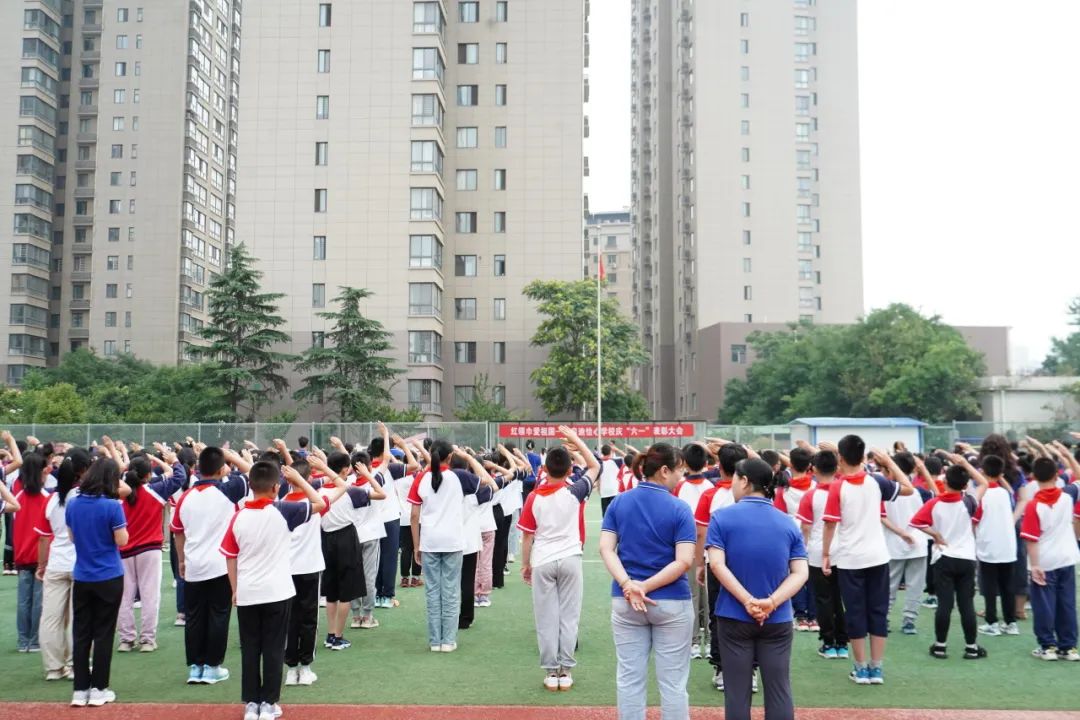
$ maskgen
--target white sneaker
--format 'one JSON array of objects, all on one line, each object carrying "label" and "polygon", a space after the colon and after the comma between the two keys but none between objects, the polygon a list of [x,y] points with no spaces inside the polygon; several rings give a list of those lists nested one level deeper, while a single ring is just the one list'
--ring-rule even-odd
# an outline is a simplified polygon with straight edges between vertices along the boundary
[{"label": "white sneaker", "polygon": [[141,609],[142,607],[141,601],[136,600],[133,604],[133,608],[136,609]]},{"label": "white sneaker", "polygon": [[549,672],[543,682],[545,688],[550,691],[557,692],[559,689],[559,677],[557,672]]},{"label": "white sneaker", "polygon": [[722,692],[725,690],[724,680],[722,671],[718,670],[714,672],[713,684],[715,689]]},{"label": "white sneaker", "polygon": [[310,686],[319,679],[309,666],[300,666],[298,676],[298,684],[302,686]]},{"label": "white sneaker", "polygon": [[752,671],[752,693],[759,693],[759,684],[758,675],[756,671]]},{"label": "white sneaker", "polygon": [[275,716],[273,706],[267,703],[261,703],[258,720],[274,720]]},{"label": "white sneaker", "polygon": [[284,682],[284,686],[294,686],[298,684],[299,671],[298,668],[293,667],[289,667],[286,672]]},{"label": "white sneaker", "polygon": [[244,720],[259,720],[259,703],[249,702],[245,706]]},{"label": "white sneaker", "polygon": [[99,690],[93,688],[90,690],[88,704],[94,707],[100,707],[108,703],[111,703],[115,701],[116,697],[115,693],[109,689]]},{"label": "white sneaker", "polygon": [[443,644],[439,647],[441,652],[446,653],[453,652],[457,650],[457,643],[450,643],[448,644]]},{"label": "white sneaker", "polygon": [[702,655],[700,645],[694,642],[691,647],[691,659],[701,659]]},{"label": "white sneaker", "polygon": [[1012,622],[1004,626],[1003,631],[1005,635],[1012,636],[1019,636],[1020,632],[1018,626],[1016,622]]},{"label": "white sneaker", "polygon": [[1043,661],[1058,661],[1058,654],[1056,646],[1050,646],[1046,648],[1039,647],[1032,651],[1032,656]]},{"label": "white sneaker", "polygon": [[978,633],[991,636],[1002,636],[1002,631],[997,623],[987,623],[978,627]]},{"label": "white sneaker", "polygon": [[71,707],[86,707],[89,700],[89,691],[74,691],[71,702]]},{"label": "white sneaker", "polygon": [[319,607],[321,608],[325,608],[327,604],[327,602],[325,596],[321,596],[319,599]]},{"label": "white sneaker", "polygon": [[430,651],[433,652],[442,652],[442,646],[440,645],[431,645],[430,647]]},{"label": "white sneaker", "polygon": [[563,691],[569,691],[573,686],[573,679],[570,672],[564,672],[558,676],[558,690]]}]

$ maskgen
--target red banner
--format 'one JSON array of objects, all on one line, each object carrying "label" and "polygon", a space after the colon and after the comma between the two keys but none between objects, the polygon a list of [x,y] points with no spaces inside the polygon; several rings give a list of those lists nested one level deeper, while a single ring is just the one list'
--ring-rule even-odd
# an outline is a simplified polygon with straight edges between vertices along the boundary
[{"label": "red banner", "polygon": [[[622,439],[651,438],[694,438],[695,428],[694,423],[638,423],[606,424],[602,426],[602,437],[615,440]],[[498,425],[498,437],[503,438],[557,438],[557,424],[527,423],[503,423]],[[597,424],[568,424],[582,439],[595,439],[597,435]]]}]

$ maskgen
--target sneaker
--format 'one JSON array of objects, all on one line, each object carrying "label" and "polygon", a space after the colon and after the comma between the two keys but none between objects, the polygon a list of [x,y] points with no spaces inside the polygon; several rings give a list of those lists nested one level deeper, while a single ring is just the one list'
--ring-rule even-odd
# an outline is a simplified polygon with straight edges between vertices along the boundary
[{"label": "sneaker", "polygon": [[930,646],[929,653],[932,657],[939,659],[947,659],[947,650],[945,644],[935,642],[935,643]]},{"label": "sneaker", "polygon": [[293,667],[289,667],[286,672],[284,680],[284,686],[294,686],[298,684],[298,678],[299,672],[298,668]]},{"label": "sneaker", "polygon": [[400,588],[408,588],[412,587],[411,578],[403,577],[400,582]]},{"label": "sneaker", "polygon": [[814,632],[819,632],[820,628],[819,623],[815,620],[812,619],[808,621],[809,631]]},{"label": "sneaker", "polygon": [[1032,657],[1046,661],[1058,661],[1058,649],[1054,646],[1049,646],[1045,648],[1039,647],[1032,651]]},{"label": "sneaker", "polygon": [[259,720],[259,703],[249,702],[245,706],[244,720]]},{"label": "sneaker", "polygon": [[563,672],[558,677],[558,690],[563,691],[569,691],[573,686],[573,680],[572,675],[568,672]]},{"label": "sneaker", "polygon": [[806,632],[810,631],[810,626],[808,621],[804,618],[799,618],[796,624],[796,630],[799,632]]},{"label": "sneaker", "polygon": [[319,601],[319,607],[324,609],[327,605],[327,601],[325,597],[326,596],[320,596]]},{"label": "sneaker", "polygon": [[691,647],[691,659],[701,659],[702,655],[700,645],[694,642]]},{"label": "sneaker", "polygon": [[328,649],[333,649],[335,644],[336,637],[332,634],[328,633],[324,642],[324,647]]},{"label": "sneaker", "polygon": [[715,689],[721,692],[725,690],[724,680],[722,671],[716,670],[714,673],[713,681],[713,685]]},{"label": "sneaker", "polygon": [[187,682],[190,685],[203,683],[203,666],[192,664],[189,669],[189,676]]},{"label": "sneaker", "polygon": [[352,647],[351,642],[346,639],[342,636],[337,636],[334,640],[334,644],[330,650],[339,651],[346,650]]},{"label": "sneaker", "polygon": [[229,671],[221,665],[217,666],[203,666],[202,683],[212,685],[229,679],[230,675]]},{"label": "sneaker", "polygon": [[186,626],[186,616],[183,614],[177,614],[177,615],[174,621],[174,626],[178,627],[182,627]]},{"label": "sneaker", "polygon": [[413,577],[413,587],[422,587],[425,585],[424,580],[420,577]]},{"label": "sneaker", "polygon": [[921,602],[921,606],[927,608],[937,608],[938,604],[938,598],[934,595],[928,595],[923,598]]},{"label": "sneaker", "polygon": [[441,645],[431,645],[430,647],[430,651],[433,652],[441,652]]},{"label": "sneaker", "polygon": [[963,656],[964,659],[977,659],[986,658],[988,654],[984,648],[976,644],[977,645],[966,645]]},{"label": "sneaker", "polygon": [[905,619],[902,624],[901,632],[906,635],[917,635],[917,629],[913,621],[909,619]]},{"label": "sneaker", "polygon": [[57,670],[53,670],[47,672],[45,676],[45,681],[58,681],[64,679],[64,672]]},{"label": "sneaker", "polygon": [[1065,650],[1058,650],[1058,659],[1066,661],[1080,662],[1080,652],[1078,652],[1076,648],[1070,648]]},{"label": "sneaker", "polygon": [[1003,631],[1003,635],[1014,636],[1019,636],[1020,632],[1018,626],[1016,622],[1012,622],[1004,626]]},{"label": "sneaker", "polygon": [[155,652],[158,648],[156,641],[142,642],[139,647],[139,651],[142,653]]},{"label": "sneaker", "polygon": [[94,707],[101,707],[108,703],[112,703],[116,700],[116,696],[114,692],[107,688],[102,690],[92,688],[89,692],[88,705]]},{"label": "sneaker", "polygon": [[992,636],[1000,636],[1003,634],[1001,629],[997,623],[986,623],[978,627],[978,632],[985,635]]},{"label": "sneaker", "polygon": [[483,600],[483,604],[482,607],[489,608],[492,606],[492,601],[489,595],[485,595]]},{"label": "sneaker", "polygon": [[752,693],[759,693],[759,685],[758,674],[755,669],[752,673]]},{"label": "sneaker", "polygon": [[559,676],[557,672],[549,672],[545,677],[543,683],[545,689],[555,692],[559,691]]},{"label": "sneaker", "polygon": [[32,644],[26,648],[26,652],[31,653],[40,653],[40,646],[36,644]]},{"label": "sneaker", "polygon": [[849,659],[849,651],[847,645],[839,646],[835,647],[836,653],[837,659]]},{"label": "sneaker", "polygon": [[304,665],[299,668],[297,683],[302,686],[310,686],[318,680],[317,675],[312,670],[310,666]]},{"label": "sneaker", "polygon": [[828,659],[835,658],[836,654],[835,648],[824,644],[818,647],[817,653],[820,657]]},{"label": "sneaker", "polygon": [[280,717],[283,712],[279,706],[275,704],[263,703],[259,707],[259,711],[258,720],[275,720],[275,718]]},{"label": "sneaker", "polygon": [[[88,691],[74,691],[70,705],[73,707],[86,707],[88,703],[90,692]],[[8,574],[6,570],[4,574]]]},{"label": "sneaker", "polygon": [[74,680],[74,672],[72,667],[65,667],[62,672],[62,679],[71,681]]},{"label": "sneaker", "polygon": [[503,569],[503,575],[508,575],[512,572],[511,571],[508,567]]},{"label": "sneaker", "polygon": [[130,641],[123,641],[119,643],[117,648],[117,652],[124,653],[130,652],[135,648],[135,643]]},{"label": "sneaker", "polygon": [[448,653],[453,652],[457,650],[457,643],[445,643],[440,645],[440,651],[444,653]]},{"label": "sneaker", "polygon": [[141,609],[142,605],[140,600],[136,600],[133,604],[133,608],[136,609]]},{"label": "sneaker", "polygon": [[350,629],[359,629],[361,626],[362,618],[353,617],[350,624]]},{"label": "sneaker", "polygon": [[372,616],[365,616],[357,627],[364,629],[373,629],[379,627],[379,621]]},{"label": "sneaker", "polygon": [[869,668],[865,667],[854,667],[849,674],[849,679],[859,685],[870,685],[870,675]]},{"label": "sneaker", "polygon": [[869,680],[871,685],[884,685],[883,669],[879,667],[868,668]]}]

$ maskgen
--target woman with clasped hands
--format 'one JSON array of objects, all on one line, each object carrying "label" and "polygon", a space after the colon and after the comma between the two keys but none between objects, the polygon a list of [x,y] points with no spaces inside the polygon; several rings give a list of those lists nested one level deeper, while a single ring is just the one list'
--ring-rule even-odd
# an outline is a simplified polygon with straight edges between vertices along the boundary
[{"label": "woman with clasped hands", "polygon": [[752,672],[756,661],[762,671],[766,720],[794,720],[794,706],[790,683],[790,661],[793,637],[793,612],[789,601],[808,580],[807,554],[800,531],[786,514],[771,505],[776,482],[771,466],[759,459],[747,459],[738,464],[732,488],[736,503],[713,514],[706,536],[709,566],[722,586],[714,611],[719,623],[721,657],[725,681],[725,719],[730,720],[750,720]]},{"label": "woman with clasped hands", "polygon": [[636,487],[615,497],[604,516],[599,550],[613,581],[612,626],[617,658],[617,701],[620,720],[646,720],[646,686],[650,648],[655,658],[655,670],[661,698],[662,720],[689,720],[688,680],[694,616],[687,574],[693,560],[697,532],[689,506],[671,493],[684,474],[681,452],[669,444],[655,444],[635,458],[631,471],[643,481]]}]

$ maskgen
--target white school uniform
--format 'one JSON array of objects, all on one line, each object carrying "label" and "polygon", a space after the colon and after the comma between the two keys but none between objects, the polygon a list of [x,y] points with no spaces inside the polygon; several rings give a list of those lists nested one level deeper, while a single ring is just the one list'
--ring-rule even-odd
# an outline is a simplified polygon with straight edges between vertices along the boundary
[{"label": "white school uniform", "polygon": [[803,495],[795,518],[800,522],[811,526],[807,546],[808,562],[810,566],[820,568],[823,564],[823,552],[824,514],[829,494],[831,483],[819,484]]},{"label": "white school uniform", "polygon": [[1070,485],[1054,495],[1053,499],[1044,501],[1035,496],[1025,509],[1021,529],[1021,537],[1026,540],[1038,543],[1039,566],[1046,572],[1080,564],[1080,553],[1073,529],[1073,519],[1080,516],[1080,504],[1076,485]]},{"label": "white school uniform", "polygon": [[932,499],[923,505],[910,521],[910,526],[919,529],[932,529],[939,533],[945,541],[945,547],[934,544],[931,560],[931,564],[936,563],[942,556],[965,560],[976,561],[976,545],[973,525],[981,520],[981,508],[972,496],[955,491],[949,491]]},{"label": "white school uniform", "polygon": [[[916,488],[916,492],[908,496],[899,496],[891,503],[885,504],[885,517],[901,530],[908,528],[914,515],[930,500],[929,492]],[[926,557],[928,553],[928,544],[923,537],[916,536],[916,542],[910,545],[893,532],[885,531],[886,543],[891,560],[906,560]]]},{"label": "white school uniform", "polygon": [[219,546],[219,553],[224,557],[237,558],[236,605],[246,606],[279,602],[295,596],[295,588],[289,566],[282,564],[281,559],[289,554],[292,531],[306,523],[311,517],[311,503],[272,501],[268,497],[246,502],[233,516]]},{"label": "white school uniform", "polygon": [[860,473],[849,477],[837,476],[831,486],[824,513],[824,521],[837,523],[831,554],[831,566],[847,570],[854,570],[874,567],[888,563],[890,558],[883,527],[880,521],[883,502],[891,502],[899,496],[900,486],[880,475],[869,473]]},{"label": "white school uniform", "polygon": [[1017,558],[1017,547],[1015,532],[1015,524],[1013,519],[1014,501],[1012,494],[1007,488],[995,483],[985,493],[982,500],[982,517],[976,528],[976,558],[981,562],[998,564],[1015,562]]},{"label": "white school uniform", "polygon": [[479,489],[479,478],[469,471],[441,469],[441,483],[437,493],[432,486],[432,476],[430,471],[418,476],[411,487],[408,501],[421,507],[420,551],[425,552],[438,552],[442,553],[463,552],[465,548],[464,528],[465,520],[464,496],[477,493]]}]

